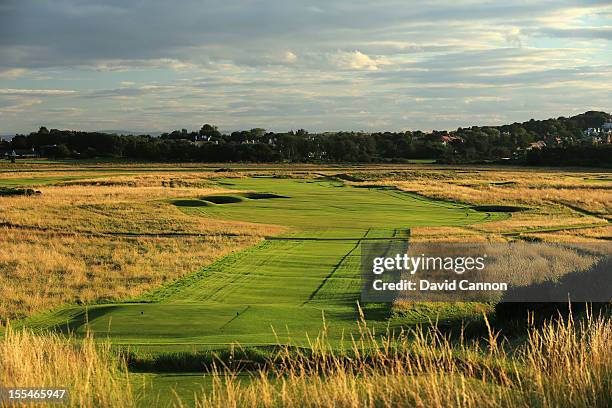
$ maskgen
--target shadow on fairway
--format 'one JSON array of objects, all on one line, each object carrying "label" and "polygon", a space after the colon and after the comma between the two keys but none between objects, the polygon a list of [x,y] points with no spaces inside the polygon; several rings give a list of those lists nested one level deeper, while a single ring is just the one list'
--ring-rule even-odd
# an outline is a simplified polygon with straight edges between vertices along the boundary
[{"label": "shadow on fairway", "polygon": [[211,203],[218,204],[225,204],[238,203],[243,201],[245,200],[241,197],[228,195],[212,195],[208,196],[205,196],[201,198],[203,200]]},{"label": "shadow on fairway", "polygon": [[525,211],[529,210],[529,208],[517,206],[499,205],[485,205],[481,206],[475,206],[471,208],[479,212],[497,212],[508,213]]},{"label": "shadow on fairway", "polygon": [[182,199],[180,200],[174,200],[172,203],[177,206],[182,207],[202,207],[209,206],[212,204],[210,203],[205,201],[194,199]]},{"label": "shadow on fairway", "polygon": [[275,194],[271,193],[245,193],[244,195],[246,198],[254,200],[264,199],[291,198],[289,197]]},{"label": "shadow on fairway", "polygon": [[99,305],[90,307],[82,306],[79,312],[71,316],[61,323],[53,327],[56,330],[65,334],[71,334],[84,327],[90,322],[108,314],[119,308],[117,305]]}]

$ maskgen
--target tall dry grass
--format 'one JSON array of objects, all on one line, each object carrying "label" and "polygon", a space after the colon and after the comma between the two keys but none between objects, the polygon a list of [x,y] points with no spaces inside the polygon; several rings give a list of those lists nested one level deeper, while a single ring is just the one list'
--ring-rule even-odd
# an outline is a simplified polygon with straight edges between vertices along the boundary
[{"label": "tall dry grass", "polygon": [[212,390],[199,396],[195,402],[198,407],[423,407],[607,407],[612,406],[612,350],[609,346],[612,336],[612,323],[608,317],[589,317],[576,323],[573,319],[550,322],[540,329],[531,328],[524,344],[514,349],[490,328],[488,337],[481,342],[451,341],[434,328],[414,330],[409,336],[379,339],[370,335],[354,340],[352,348],[343,354],[335,352],[323,341],[314,341],[313,352],[297,352],[288,348],[281,352],[281,363],[259,371],[253,380],[243,383],[236,371],[215,370]]},{"label": "tall dry grass", "polygon": [[84,182],[38,187],[42,194],[34,196],[0,196],[0,222],[6,225],[18,227],[30,227],[68,232],[86,232],[103,233],[107,232],[150,233],[184,232],[195,233],[240,233],[244,231],[252,231],[256,233],[262,228],[248,223],[240,223],[194,217],[183,213],[180,209],[170,204],[167,200],[200,197],[205,195],[224,193],[232,191],[216,188],[197,186],[197,181],[187,178],[183,184],[175,183],[170,185],[171,178],[160,176],[151,181],[151,177],[115,177],[98,179],[94,182]]},{"label": "tall dry grass", "polygon": [[0,299],[0,323],[9,318],[18,318],[65,303],[78,302],[88,303],[103,300],[117,300],[133,297],[187,273],[195,271],[234,251],[253,245],[262,238],[252,235],[226,236],[222,234],[202,237],[155,237],[85,236],[77,234],[61,234],[0,228],[0,285],[2,292]]},{"label": "tall dry grass", "polygon": [[[68,388],[68,398],[62,406],[77,407],[134,407],[136,403],[129,381],[125,365],[111,350],[109,344],[95,342],[90,336],[78,341],[56,334],[50,333],[39,335],[27,330],[16,331],[8,327],[0,341],[0,386],[7,387]],[[17,406],[6,403],[0,401],[0,407]],[[47,406],[58,406],[58,403],[51,403]],[[44,406],[48,404],[37,403],[36,406]]]},{"label": "tall dry grass", "polygon": [[[333,348],[327,341],[324,333],[310,344],[311,349],[284,348],[248,381],[235,369],[220,365],[212,371],[212,388],[196,396],[195,406],[206,407],[526,407],[609,407],[612,401],[612,322],[608,315],[589,316],[578,321],[573,319],[549,321],[543,327],[531,328],[522,344],[512,346],[489,327],[488,335],[478,341],[453,341],[434,328],[418,328],[395,337],[376,337],[367,327],[362,326],[361,336],[352,339],[351,346],[340,350]],[[124,363],[110,348],[107,343],[96,343],[89,337],[79,341],[56,334],[39,335],[29,331],[18,331],[8,328],[0,342],[0,384],[7,387],[68,387],[70,397],[67,407],[132,407],[139,403],[130,385]],[[177,398],[174,406],[187,406]]]}]

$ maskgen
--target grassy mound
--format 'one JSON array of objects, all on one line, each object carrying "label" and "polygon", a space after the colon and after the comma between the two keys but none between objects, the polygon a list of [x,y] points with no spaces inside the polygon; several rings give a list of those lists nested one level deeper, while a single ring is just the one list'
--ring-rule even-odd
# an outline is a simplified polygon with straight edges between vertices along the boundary
[{"label": "grassy mound", "polygon": [[28,196],[32,195],[41,194],[41,192],[33,189],[17,188],[10,188],[0,187],[0,196],[21,196],[23,195]]},{"label": "grassy mound", "polygon": [[493,182],[489,183],[490,185],[495,186],[512,186],[517,184],[516,182],[512,181],[501,181],[499,182]]},{"label": "grassy mound", "polygon": [[525,207],[516,206],[500,205],[484,205],[482,206],[476,206],[471,208],[475,210],[481,212],[517,212],[529,210]]},{"label": "grassy mound", "polygon": [[336,174],[335,177],[336,178],[340,180],[347,181],[356,182],[360,182],[364,181],[364,180],[351,174],[343,173],[339,173],[341,174]]},{"label": "grassy mound", "polygon": [[212,195],[208,196],[205,196],[201,198],[202,200],[216,204],[223,204],[238,203],[243,201],[245,200],[241,197],[228,195]]},{"label": "grassy mound", "polygon": [[196,199],[181,199],[179,200],[174,200],[172,203],[177,206],[182,207],[200,207],[209,206],[212,204],[211,203],[204,201]]}]

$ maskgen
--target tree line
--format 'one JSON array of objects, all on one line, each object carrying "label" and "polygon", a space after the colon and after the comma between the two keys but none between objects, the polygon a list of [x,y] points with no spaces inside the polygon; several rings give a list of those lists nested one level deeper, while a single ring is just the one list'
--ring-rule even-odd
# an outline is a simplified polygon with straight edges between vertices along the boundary
[{"label": "tree line", "polygon": [[33,149],[42,155],[55,158],[86,158],[109,157],[151,161],[245,162],[399,162],[416,159],[429,159],[444,163],[504,162],[534,165],[566,165],[611,166],[612,145],[603,143],[595,144],[584,137],[583,130],[590,127],[600,127],[612,117],[604,112],[591,111],[573,117],[531,121],[500,126],[474,126],[453,131],[363,132],[342,132],[310,133],[304,129],[281,133],[269,132],[259,128],[223,134],[214,126],[207,124],[197,131],[177,130],[156,137],[148,135],[127,135],[42,128],[27,135],[16,134],[10,142],[1,142],[0,151]]}]

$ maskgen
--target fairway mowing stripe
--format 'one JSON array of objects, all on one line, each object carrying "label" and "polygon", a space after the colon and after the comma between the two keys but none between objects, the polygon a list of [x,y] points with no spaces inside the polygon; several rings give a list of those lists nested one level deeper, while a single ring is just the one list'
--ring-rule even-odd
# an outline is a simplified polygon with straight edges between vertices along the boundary
[{"label": "fairway mowing stripe", "polygon": [[[313,300],[317,294],[323,287],[327,282],[340,267],[345,260],[358,248],[361,242],[361,239],[359,239],[354,246],[348,253],[344,255],[338,263],[332,270],[329,275],[325,277],[325,278],[317,288],[302,305],[303,306]],[[365,233],[362,238],[365,238],[368,234],[372,228],[368,228],[368,229]]]},{"label": "fairway mowing stripe", "polygon": [[[212,301],[218,301],[222,300],[236,289],[235,286],[239,283],[254,279],[262,275],[253,273],[256,268],[264,265],[273,258],[269,257],[267,258],[263,258],[247,271],[237,274],[221,274],[226,276],[230,275],[234,277],[217,288],[214,291],[204,298],[198,298],[197,300],[201,302]],[[196,282],[192,285],[189,285],[186,289],[190,287],[196,287]],[[281,257],[284,255],[279,253],[276,257]],[[214,270],[213,275],[219,274]],[[292,244],[293,248],[296,244]]]},{"label": "fairway mowing stripe", "polygon": [[382,191],[382,193],[401,200],[405,200],[412,199],[421,202],[434,206],[445,208],[451,208],[455,207],[460,208],[469,208],[465,205],[463,205],[454,202],[437,199],[433,199],[419,194],[414,192],[410,192],[399,189],[396,189],[392,191]]},{"label": "fairway mowing stripe", "polygon": [[[261,275],[254,272],[258,268],[265,265],[278,258],[283,258],[285,253],[279,253],[263,258],[256,263],[254,267],[250,267],[248,271],[243,273],[238,274],[236,278],[229,283],[215,291],[214,294],[210,295],[206,300],[221,301],[237,289],[240,290],[240,287],[236,288],[236,284],[243,283],[247,283],[251,280],[256,279]],[[285,250],[288,251],[292,248],[298,247],[300,246],[292,243],[290,247]]]},{"label": "fairway mowing stripe", "polygon": [[155,301],[155,303],[174,303],[174,299],[183,291],[194,286],[196,283],[215,275],[215,268],[226,268],[236,264],[244,256],[252,251],[260,249],[265,246],[265,240],[264,242],[249,248],[245,250],[232,253],[216,261],[202,269],[194,273],[176,279],[168,284],[144,294],[142,297],[154,295],[163,296]]}]

